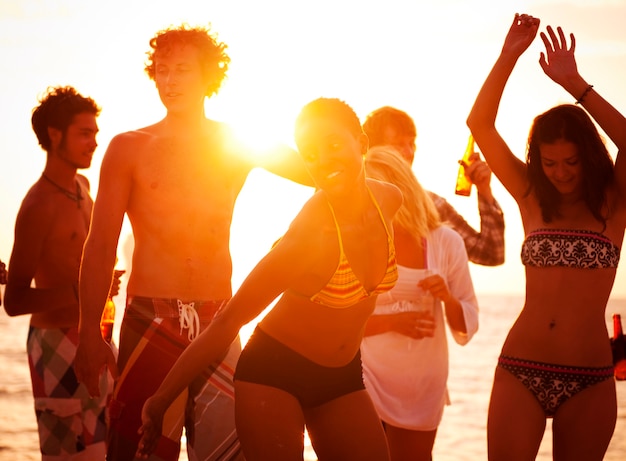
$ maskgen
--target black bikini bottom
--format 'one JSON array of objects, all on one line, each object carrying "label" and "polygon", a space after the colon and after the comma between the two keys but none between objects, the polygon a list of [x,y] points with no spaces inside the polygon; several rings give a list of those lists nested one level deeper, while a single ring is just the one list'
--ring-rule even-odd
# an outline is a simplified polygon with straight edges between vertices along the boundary
[{"label": "black bikini bottom", "polygon": [[347,394],[365,389],[362,376],[362,368],[360,352],[356,354],[352,361],[342,367],[327,367],[319,365],[294,351],[267,334],[257,327],[247,343],[239,358],[234,377],[235,381],[242,381],[271,386],[285,391],[297,398],[303,408],[315,407]]}]

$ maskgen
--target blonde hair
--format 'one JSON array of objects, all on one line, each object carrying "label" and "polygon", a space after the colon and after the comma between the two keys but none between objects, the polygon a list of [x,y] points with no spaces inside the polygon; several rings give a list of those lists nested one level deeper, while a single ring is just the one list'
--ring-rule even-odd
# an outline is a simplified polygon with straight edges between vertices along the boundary
[{"label": "blonde hair", "polygon": [[394,217],[394,223],[401,227],[416,237],[425,237],[433,230],[441,226],[441,220],[438,212],[431,198],[419,183],[407,161],[403,158],[396,148],[389,146],[376,146],[369,149],[365,158],[365,168],[367,177],[396,185],[401,191],[403,195],[403,204]]}]

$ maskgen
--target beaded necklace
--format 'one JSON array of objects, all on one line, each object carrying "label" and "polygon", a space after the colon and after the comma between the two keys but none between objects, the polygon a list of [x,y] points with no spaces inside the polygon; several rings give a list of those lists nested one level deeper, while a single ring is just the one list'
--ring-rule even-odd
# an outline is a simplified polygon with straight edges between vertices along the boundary
[{"label": "beaded necklace", "polygon": [[54,181],[44,173],[42,173],[42,177],[54,186],[68,198],[76,202],[79,209],[81,208],[81,202],[84,198],[78,181],[75,181],[76,187],[76,191],[75,193],[61,186]]}]

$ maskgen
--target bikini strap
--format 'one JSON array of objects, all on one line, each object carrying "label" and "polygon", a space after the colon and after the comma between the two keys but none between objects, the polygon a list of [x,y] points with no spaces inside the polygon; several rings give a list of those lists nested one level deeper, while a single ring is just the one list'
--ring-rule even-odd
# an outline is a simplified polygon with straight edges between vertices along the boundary
[{"label": "bikini strap", "polygon": [[344,254],[342,239],[340,228],[333,209],[332,205],[328,199],[327,201],[328,205],[335,224],[337,233],[339,246],[340,254]]},{"label": "bikini strap", "polygon": [[[372,192],[366,183],[366,188],[373,203],[378,212],[379,216],[381,220],[388,237],[388,240],[391,240],[391,235],[388,228],[386,223],[381,209]],[[332,206],[331,201],[327,200],[328,205],[336,227],[338,238],[340,253],[344,254],[341,231]]]},{"label": "bikini strap", "polygon": [[378,212],[386,232],[389,240],[391,237],[391,235],[388,228],[381,209],[380,208],[378,203],[374,195],[367,184],[366,183],[366,187],[369,193],[371,199]]}]

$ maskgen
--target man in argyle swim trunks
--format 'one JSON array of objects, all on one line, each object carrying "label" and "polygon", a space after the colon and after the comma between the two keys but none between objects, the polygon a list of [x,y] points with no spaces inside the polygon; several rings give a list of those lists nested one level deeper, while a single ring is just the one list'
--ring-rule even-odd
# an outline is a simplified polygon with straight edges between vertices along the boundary
[{"label": "man in argyle swim trunks", "polygon": [[[83,245],[88,231],[93,203],[89,193],[89,181],[76,170],[90,167],[96,145],[97,119],[100,109],[92,99],[82,96],[71,86],[48,89],[33,112],[31,123],[40,144],[47,154],[44,171],[23,199],[15,224],[15,238],[9,265],[10,269],[5,292],[5,310],[11,316],[31,314],[27,348],[42,460],[103,460],[105,455],[105,406],[111,391],[112,379],[103,373],[95,383],[100,391],[97,397],[91,399],[86,387],[78,382],[72,368],[76,352],[79,320],[78,287],[79,267]],[[112,286],[115,295],[119,284],[119,276],[111,286],[112,271],[107,273],[106,294]],[[7,276],[3,269],[0,280]]]}]

